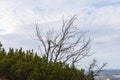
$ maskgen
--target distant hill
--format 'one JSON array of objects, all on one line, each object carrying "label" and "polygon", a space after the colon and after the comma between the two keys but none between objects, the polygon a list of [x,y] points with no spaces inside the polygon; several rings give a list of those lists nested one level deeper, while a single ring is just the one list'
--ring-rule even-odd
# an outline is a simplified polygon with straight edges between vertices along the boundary
[{"label": "distant hill", "polygon": [[100,80],[98,79],[102,77],[103,78],[107,78],[105,80],[109,79],[110,80],[120,80],[120,70],[102,70],[100,74],[100,76],[96,77],[96,79],[94,80]]}]

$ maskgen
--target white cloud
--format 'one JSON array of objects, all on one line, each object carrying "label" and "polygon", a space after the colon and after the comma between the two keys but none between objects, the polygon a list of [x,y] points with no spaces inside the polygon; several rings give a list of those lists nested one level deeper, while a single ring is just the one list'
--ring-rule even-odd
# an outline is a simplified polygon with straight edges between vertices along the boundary
[{"label": "white cloud", "polygon": [[105,6],[107,7],[103,7],[99,9],[96,9],[95,16],[95,20],[93,20],[94,23],[98,25],[101,25],[109,27],[114,28],[120,29],[119,25],[120,27],[120,17],[119,19],[120,15],[119,16],[120,12],[120,8],[119,10],[120,6]]}]

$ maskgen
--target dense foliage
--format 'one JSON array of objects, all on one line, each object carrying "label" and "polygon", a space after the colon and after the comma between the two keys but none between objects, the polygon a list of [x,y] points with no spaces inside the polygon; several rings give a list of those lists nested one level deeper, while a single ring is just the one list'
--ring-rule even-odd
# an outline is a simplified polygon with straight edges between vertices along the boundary
[{"label": "dense foliage", "polygon": [[48,63],[45,58],[46,57],[42,57],[38,56],[35,52],[34,54],[33,51],[23,51],[21,47],[20,49],[15,49],[17,50],[11,49],[10,48],[8,52],[7,52],[3,49],[4,50],[0,51],[0,74],[5,76],[10,80],[92,80],[92,78],[87,76],[84,74],[84,70],[79,70],[74,67],[70,67],[69,65],[65,64],[64,64],[61,62],[50,62]]}]

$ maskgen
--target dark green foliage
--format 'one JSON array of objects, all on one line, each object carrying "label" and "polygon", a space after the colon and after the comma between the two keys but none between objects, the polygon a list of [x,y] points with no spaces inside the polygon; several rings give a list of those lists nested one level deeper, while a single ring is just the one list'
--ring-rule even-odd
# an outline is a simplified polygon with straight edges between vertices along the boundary
[{"label": "dark green foliage", "polygon": [[0,52],[0,74],[4,75],[5,76],[10,80],[90,80],[93,78],[89,79],[88,78],[84,73],[84,70],[79,70],[74,67],[69,67],[69,65],[65,64],[64,64],[61,62],[49,62],[49,63],[47,62],[45,57],[40,57],[36,54],[33,53],[33,49],[32,51],[26,51],[26,52],[21,49],[23,48],[21,48],[16,50],[12,49],[8,49],[10,50],[6,53],[4,49],[1,51]]}]

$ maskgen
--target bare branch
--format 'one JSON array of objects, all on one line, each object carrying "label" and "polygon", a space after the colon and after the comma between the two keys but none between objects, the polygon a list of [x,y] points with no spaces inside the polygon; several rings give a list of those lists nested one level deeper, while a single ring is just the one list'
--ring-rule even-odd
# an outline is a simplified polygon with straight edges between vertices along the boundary
[{"label": "bare branch", "polygon": [[95,72],[93,76],[99,76],[99,74],[103,68],[107,65],[107,63],[103,63],[103,65]]},{"label": "bare branch", "polygon": [[85,40],[84,41],[86,32],[84,32],[80,31],[77,27],[74,26],[74,22],[76,19],[76,15],[73,16],[73,17],[68,20],[64,20],[63,18],[62,28],[61,26],[61,32],[58,32],[49,30],[46,35],[46,37],[44,40],[37,25],[36,26],[36,34],[39,40],[42,45],[41,47],[43,47],[43,51],[41,51],[46,53],[42,53],[46,56],[48,62],[55,61],[53,62],[62,61],[64,63],[70,62],[71,64],[74,63],[74,64],[76,63],[85,57],[87,57],[89,54],[90,46],[89,48],[90,40],[91,39]]},{"label": "bare branch", "polygon": [[[88,76],[91,77],[99,76],[99,74],[103,68],[108,64],[106,63],[102,63],[104,64],[100,67],[98,67],[98,69],[94,70],[96,71],[92,70],[95,69],[98,65],[97,64],[97,60],[95,59],[93,59],[93,61],[90,65],[88,69]],[[94,71],[94,73],[92,72]]]}]

